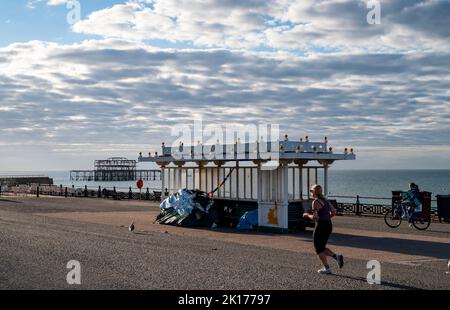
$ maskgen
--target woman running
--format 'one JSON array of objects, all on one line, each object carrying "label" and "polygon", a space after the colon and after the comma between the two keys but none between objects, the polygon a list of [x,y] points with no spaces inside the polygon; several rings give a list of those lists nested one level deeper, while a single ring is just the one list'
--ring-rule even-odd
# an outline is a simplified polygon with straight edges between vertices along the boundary
[{"label": "woman running", "polygon": [[327,199],[323,195],[321,185],[313,185],[310,191],[312,194],[314,199],[312,206],[313,214],[304,213],[304,217],[316,222],[315,229],[313,235],[315,251],[324,267],[320,269],[319,268],[318,273],[323,274],[331,274],[332,272],[328,264],[327,256],[331,257],[335,259],[339,268],[342,268],[344,264],[344,259],[342,255],[338,255],[326,247],[329,237],[332,231],[332,225],[331,218],[336,215],[336,210]]}]

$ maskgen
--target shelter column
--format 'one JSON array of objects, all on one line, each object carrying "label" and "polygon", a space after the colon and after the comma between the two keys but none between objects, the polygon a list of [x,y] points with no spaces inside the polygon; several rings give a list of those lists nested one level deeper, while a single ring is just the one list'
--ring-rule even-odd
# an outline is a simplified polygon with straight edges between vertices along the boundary
[{"label": "shelter column", "polygon": [[328,195],[328,164],[325,164],[324,167],[324,193],[323,193],[326,198]]},{"label": "shelter column", "polygon": [[288,229],[288,217],[289,195],[289,186],[288,188],[289,180],[288,165],[287,163],[283,163],[281,167],[282,171],[281,175],[282,179],[281,181],[282,187],[281,191],[282,197],[282,210],[281,223],[282,228],[287,229]]},{"label": "shelter column", "polygon": [[309,201],[310,199],[310,191],[309,191],[311,186],[310,181],[310,168],[307,168],[307,197]]},{"label": "shelter column", "polygon": [[263,221],[264,213],[262,209],[263,196],[263,188],[261,162],[258,162],[257,165],[257,192],[258,212],[258,222],[260,226]]},{"label": "shelter column", "polygon": [[236,161],[236,169],[235,167],[236,171],[236,199],[239,200],[239,189],[240,191],[239,185],[240,181],[239,183],[239,161]]},{"label": "shelter column", "polygon": [[258,163],[257,166],[257,197],[258,205],[262,200],[262,178],[261,167],[261,163]]},{"label": "shelter column", "polygon": [[221,197],[221,190],[220,181],[221,183],[220,173],[222,170],[221,166],[222,165],[218,164],[216,169],[217,171],[216,182],[216,186],[218,186],[217,196]]},{"label": "shelter column", "polygon": [[[309,162],[306,160],[295,160],[294,162],[297,166],[298,164],[299,174],[299,180],[300,196],[300,200],[303,200],[304,188],[303,175],[304,165],[305,165]],[[307,183],[309,187],[309,177],[308,177]],[[309,193],[309,189],[308,187],[307,192]],[[309,170],[307,167],[306,169],[309,171]],[[309,199],[309,195],[308,195],[308,199]],[[308,172],[308,176],[309,176],[309,174]]]},{"label": "shelter column", "polygon": [[165,167],[164,165],[160,165],[161,173],[161,197],[162,201],[166,198],[165,191]]},{"label": "shelter column", "polygon": [[323,164],[324,173],[323,192],[324,196],[327,197],[329,192],[328,181],[328,174],[329,164],[330,166],[333,162],[333,160],[320,160],[319,162],[322,166]]},{"label": "shelter column", "polygon": [[303,183],[303,165],[299,165],[299,182],[300,194],[299,192],[300,196],[300,200],[303,200],[303,186],[304,188]]},{"label": "shelter column", "polygon": [[181,161],[176,161],[178,162],[174,162],[176,165],[178,167],[174,169],[174,191],[176,191],[182,188],[182,172],[185,162]]},{"label": "shelter column", "polygon": [[203,187],[202,179],[204,171],[205,171],[205,183],[207,183],[206,180],[206,173],[205,169],[203,169],[204,167],[207,163],[204,161],[199,161],[197,162],[198,170],[198,180],[199,186],[198,188],[199,190],[207,192],[207,184],[204,184],[205,188],[204,190]]},{"label": "shelter column", "polygon": [[168,173],[168,187],[167,185],[168,190],[168,194],[170,195],[172,190],[171,191],[172,179],[172,168],[168,167],[167,169]]}]

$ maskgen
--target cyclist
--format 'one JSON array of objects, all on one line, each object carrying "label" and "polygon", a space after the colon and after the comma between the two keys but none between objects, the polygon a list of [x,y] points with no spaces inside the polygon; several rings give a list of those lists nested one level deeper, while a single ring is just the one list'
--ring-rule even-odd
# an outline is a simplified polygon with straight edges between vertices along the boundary
[{"label": "cyclist", "polygon": [[416,209],[420,209],[421,205],[420,198],[420,191],[418,185],[417,185],[413,182],[409,184],[409,191],[405,192],[404,193],[403,201],[409,204],[408,205],[407,211],[408,210],[407,216],[411,227],[411,223],[412,215]]}]

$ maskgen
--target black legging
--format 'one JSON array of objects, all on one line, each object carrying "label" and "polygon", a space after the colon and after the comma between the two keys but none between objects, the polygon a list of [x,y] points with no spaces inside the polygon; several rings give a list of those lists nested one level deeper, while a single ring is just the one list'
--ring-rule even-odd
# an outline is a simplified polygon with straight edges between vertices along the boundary
[{"label": "black legging", "polygon": [[319,254],[323,253],[325,251],[329,236],[331,235],[332,231],[332,222],[330,221],[321,221],[319,220],[316,224],[316,226],[313,235],[314,245],[316,253]]}]

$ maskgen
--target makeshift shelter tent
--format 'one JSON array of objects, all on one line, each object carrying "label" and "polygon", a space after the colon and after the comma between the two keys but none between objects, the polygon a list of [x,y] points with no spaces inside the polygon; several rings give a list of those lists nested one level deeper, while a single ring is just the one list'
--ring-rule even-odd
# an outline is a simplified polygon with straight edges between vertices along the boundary
[{"label": "makeshift shelter tent", "polygon": [[[302,223],[302,213],[309,208],[311,200],[309,189],[312,184],[322,184],[325,195],[329,192],[328,183],[328,171],[331,164],[337,160],[355,160],[353,149],[346,149],[340,154],[333,152],[332,148],[328,148],[328,142],[327,138],[322,142],[311,142],[307,139],[299,141],[289,141],[286,135],[285,141],[244,143],[205,145],[168,147],[163,143],[161,153],[138,158],[140,162],[153,162],[159,165],[161,170],[163,200],[166,193],[177,192],[180,188],[195,189],[212,193],[217,204],[239,206],[258,209],[259,229],[286,233],[291,223]],[[314,161],[315,165],[309,163]]]}]

